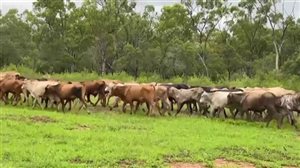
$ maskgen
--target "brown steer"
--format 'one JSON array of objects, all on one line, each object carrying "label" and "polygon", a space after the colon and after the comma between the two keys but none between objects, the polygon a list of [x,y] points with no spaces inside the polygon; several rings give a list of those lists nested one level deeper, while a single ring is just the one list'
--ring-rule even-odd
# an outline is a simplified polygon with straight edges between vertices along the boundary
[{"label": "brown steer", "polygon": [[273,93],[269,92],[251,92],[249,93],[240,93],[236,94],[231,92],[228,96],[228,104],[235,105],[236,105],[240,112],[244,113],[244,112],[248,113],[249,111],[260,112],[267,110],[267,115],[265,119],[267,123],[267,127],[272,119],[276,119],[277,121],[277,127],[281,129],[283,118],[285,114],[281,113],[277,106],[277,98]]},{"label": "brown steer", "polygon": [[[56,101],[59,101],[62,105],[62,111],[64,111],[65,105],[69,102],[71,108],[71,101],[75,100],[77,98],[81,101],[82,105],[80,108],[81,109],[84,105],[86,109],[87,107],[87,105],[84,98],[85,94],[85,88],[80,84],[79,83],[65,84],[59,83],[61,84],[53,85],[48,85],[46,88],[45,95],[51,97]],[[66,103],[65,101],[66,99]]]},{"label": "brown steer", "polygon": [[152,85],[127,85],[119,86],[117,85],[112,88],[111,93],[112,96],[118,96],[124,102],[123,104],[122,111],[125,112],[126,110],[125,108],[126,104],[130,104],[131,110],[131,114],[134,106],[133,102],[136,101],[137,103],[137,105],[135,111],[135,113],[139,105],[140,104],[145,102],[147,106],[148,112],[147,110],[147,115],[149,115],[152,111],[155,104],[155,87]]},{"label": "brown steer", "polygon": [[5,103],[6,105],[8,102],[8,94],[11,93],[12,93],[14,98],[15,104],[13,105],[17,105],[21,98],[22,88],[24,81],[13,79],[5,79],[0,81],[0,99],[2,99]]},{"label": "brown steer", "polygon": [[[87,98],[87,102],[91,103],[94,106],[96,106],[101,99],[103,100],[102,105],[104,108],[106,104],[105,92],[105,88],[106,86],[104,81],[98,80],[100,81],[89,81],[81,82],[85,88],[86,91],[85,94]],[[90,96],[93,95],[95,98],[98,94],[98,98],[96,102],[94,103],[90,100]]]}]

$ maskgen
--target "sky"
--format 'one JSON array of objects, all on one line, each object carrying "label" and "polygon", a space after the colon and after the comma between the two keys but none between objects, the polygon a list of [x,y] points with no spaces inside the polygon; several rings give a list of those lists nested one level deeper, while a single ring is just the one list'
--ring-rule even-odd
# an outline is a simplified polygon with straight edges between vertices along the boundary
[{"label": "sky", "polygon": [[[9,9],[17,8],[19,12],[22,12],[27,9],[31,11],[33,7],[32,4],[35,0],[0,0],[0,7],[2,14],[6,14]],[[145,6],[148,5],[154,5],[156,12],[160,13],[163,6],[168,5],[172,5],[172,4],[180,2],[180,0],[134,0],[137,4],[136,9],[137,12],[141,12],[143,11]],[[300,0],[280,0],[281,4],[284,3],[285,9],[285,15],[293,15],[297,18],[300,18]],[[75,5],[79,5],[81,4],[83,0],[71,0],[77,4]],[[236,4],[241,0],[229,0],[229,3]]]}]

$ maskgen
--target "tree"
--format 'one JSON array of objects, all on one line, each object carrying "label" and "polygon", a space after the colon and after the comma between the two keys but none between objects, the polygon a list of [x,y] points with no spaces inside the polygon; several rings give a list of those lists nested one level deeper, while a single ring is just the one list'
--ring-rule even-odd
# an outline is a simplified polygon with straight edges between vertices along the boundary
[{"label": "tree", "polygon": [[0,52],[0,66],[2,66],[10,64],[24,64],[28,66],[33,66],[30,62],[31,58],[32,60],[35,54],[34,51],[34,45],[31,39],[31,30],[29,26],[25,23],[16,9],[10,9],[4,16],[0,18],[0,38]]},{"label": "tree", "polygon": [[263,0],[258,0],[260,6],[258,9],[258,13],[261,13],[267,19],[272,31],[272,41],[274,46],[275,54],[276,52],[275,65],[275,69],[278,71],[280,68],[280,60],[282,52],[282,49],[285,42],[285,37],[288,30],[289,26],[293,21],[293,17],[291,16],[286,17],[288,18],[284,18],[283,14],[284,10],[284,6],[281,13],[278,11],[276,5],[279,2],[276,0],[265,1]]},{"label": "tree", "polygon": [[213,1],[199,0],[195,1],[189,0],[181,0],[181,2],[185,5],[188,12],[188,15],[191,21],[190,23],[195,33],[196,37],[197,40],[200,46],[200,50],[198,56],[200,63],[202,63],[205,69],[205,72],[206,76],[209,76],[209,70],[206,64],[206,60],[208,56],[207,49],[207,45],[210,38],[212,34],[216,29],[217,25],[221,22],[222,18],[228,13],[228,9],[226,5],[225,4],[224,0],[211,0]]}]

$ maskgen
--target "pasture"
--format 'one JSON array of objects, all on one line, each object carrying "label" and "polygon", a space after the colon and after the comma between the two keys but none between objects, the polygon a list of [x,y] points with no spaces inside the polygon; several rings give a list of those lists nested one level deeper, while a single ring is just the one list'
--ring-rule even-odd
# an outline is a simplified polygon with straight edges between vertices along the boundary
[{"label": "pasture", "polygon": [[[212,167],[240,167],[247,163],[253,167],[282,167],[287,166],[300,167],[300,134],[285,121],[284,129],[277,129],[274,120],[267,129],[264,123],[247,122],[240,120],[209,118],[197,115],[189,116],[181,113],[178,117],[170,116],[146,117],[141,110],[135,115],[126,114],[101,108],[93,109],[89,107],[90,114],[86,111],[58,112],[51,110],[40,110],[22,106],[14,107],[1,105],[0,112],[1,127],[0,132],[1,146],[0,150],[1,160],[0,167],[177,167],[184,165]],[[227,163],[222,165],[222,161]]]}]

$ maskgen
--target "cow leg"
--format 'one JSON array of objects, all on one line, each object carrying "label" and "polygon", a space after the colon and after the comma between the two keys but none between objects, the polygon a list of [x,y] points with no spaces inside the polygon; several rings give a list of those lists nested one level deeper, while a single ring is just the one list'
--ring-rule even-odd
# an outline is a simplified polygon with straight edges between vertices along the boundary
[{"label": "cow leg", "polygon": [[[106,107],[106,99],[105,95],[101,95],[101,99],[102,97],[101,102],[102,107]],[[99,95],[100,97],[100,94]]]},{"label": "cow leg", "polygon": [[204,112],[201,114],[205,116],[208,117],[209,111],[209,106],[207,105],[201,105],[200,101],[199,104],[199,110],[200,112],[200,108],[201,106],[202,108],[201,112],[202,111]]},{"label": "cow leg", "polygon": [[87,108],[87,104],[84,99],[84,97],[81,97],[79,98],[82,105],[81,106],[79,110],[81,110],[84,106],[86,110]]},{"label": "cow leg", "polygon": [[0,97],[5,104],[7,104],[5,98],[5,94],[4,93],[0,91]]},{"label": "cow leg", "polygon": [[164,109],[165,108],[164,105],[165,107],[164,103],[165,104],[163,100],[161,102],[161,108]]},{"label": "cow leg", "polygon": [[62,107],[62,111],[65,112],[64,110],[65,106],[64,100],[61,100]]},{"label": "cow leg", "polygon": [[[289,111],[288,113],[288,117],[289,115],[291,119],[291,125],[295,127],[295,129],[299,129],[297,127],[297,120],[295,118],[293,111]],[[298,114],[299,114],[299,113],[298,112]]]},{"label": "cow leg", "polygon": [[237,109],[234,113],[233,118],[234,119],[236,119],[236,117],[239,112]]},{"label": "cow leg", "polygon": [[166,110],[164,108],[162,113],[159,105],[159,102],[155,102],[154,105],[157,109],[159,113],[161,116],[165,115]]},{"label": "cow leg", "polygon": [[[69,102],[68,100],[69,106],[68,111],[71,111],[72,106],[71,101],[70,99]],[[66,103],[67,105],[67,102]]]},{"label": "cow leg", "polygon": [[[101,94],[99,92],[98,97],[96,101],[93,105],[94,106],[96,106],[99,102],[101,98]],[[96,94],[96,96],[97,96],[97,95]],[[91,103],[92,105],[92,102]]]},{"label": "cow leg", "polygon": [[[277,114],[279,114],[274,106],[271,106],[267,108],[267,114],[266,118],[267,124],[266,126],[268,127],[270,122],[274,117],[275,114],[277,116],[275,116],[277,120],[278,118]],[[281,121],[277,121],[277,125],[278,123],[277,127],[279,128],[280,126],[278,122],[279,122]]]},{"label": "cow leg", "polygon": [[165,114],[166,111],[168,111],[168,114],[171,115],[170,110],[170,105],[167,98],[163,99],[162,100],[162,105],[163,103],[162,109],[163,107],[163,113]]},{"label": "cow leg", "polygon": [[19,102],[21,98],[21,95],[19,94],[15,94],[15,100],[14,98],[15,101],[14,106],[16,106]]},{"label": "cow leg", "polygon": [[17,104],[16,101],[17,103],[17,96],[16,94],[12,100],[13,107],[14,106],[18,105]]},{"label": "cow leg", "polygon": [[282,114],[277,113],[276,116],[277,124],[277,128],[280,129],[282,128],[283,121],[284,117]]},{"label": "cow leg", "polygon": [[114,107],[113,105],[114,109],[116,107],[118,107],[118,102],[119,104],[120,99],[121,98],[117,97],[115,99]]},{"label": "cow leg", "polygon": [[0,97],[3,102],[5,102],[4,97],[2,92],[0,90]]},{"label": "cow leg", "polygon": [[189,103],[187,104],[189,108],[190,115],[194,114],[193,113],[192,104],[194,103]]},{"label": "cow leg", "polygon": [[198,112],[198,108],[201,108],[199,107],[198,107],[198,103],[196,102],[194,102],[194,106],[196,113]]},{"label": "cow leg", "polygon": [[134,106],[133,102],[130,102],[130,107],[131,109],[130,114],[132,114]]},{"label": "cow leg", "polygon": [[91,100],[90,99],[90,94],[87,94],[87,96],[86,94],[87,102],[92,104]]},{"label": "cow leg", "polygon": [[[41,100],[45,100],[45,108],[48,108],[49,98],[45,98]],[[42,105],[42,104],[41,103],[41,105]]]},{"label": "cow leg", "polygon": [[9,103],[8,100],[9,102],[8,97],[8,93],[5,93],[3,96],[3,100],[5,104],[8,104]]},{"label": "cow leg", "polygon": [[217,112],[218,112],[218,109],[214,108],[212,112],[213,112],[212,115],[214,117],[215,117]]},{"label": "cow leg", "polygon": [[[42,98],[40,97],[38,97],[37,100],[38,103],[41,108],[44,109],[44,107],[42,105]],[[46,105],[47,107],[47,102]]]},{"label": "cow leg", "polygon": [[266,127],[268,127],[273,117],[271,113],[270,115],[269,111],[265,119],[266,123],[267,121]]},{"label": "cow leg", "polygon": [[32,108],[35,108],[37,102],[37,98],[34,98],[32,106]]},{"label": "cow leg", "polygon": [[171,106],[169,102],[167,100],[166,98],[165,103],[163,103],[164,105],[164,110],[167,110],[168,111],[168,115],[171,116],[172,115],[170,111],[171,111]]},{"label": "cow leg", "polygon": [[227,113],[226,115],[226,111],[223,107],[222,109],[223,113],[224,113],[224,117],[227,118],[228,118]]},{"label": "cow leg", "polygon": [[180,112],[184,104],[185,103],[177,103],[177,111],[175,115],[176,116],[177,116],[179,112]]},{"label": "cow leg", "polygon": [[229,108],[229,111],[232,118],[234,117],[235,111],[236,109]]},{"label": "cow leg", "polygon": [[173,101],[171,100],[170,99],[171,111],[175,110],[173,108],[174,104],[173,106]]},{"label": "cow leg", "polygon": [[127,112],[126,111],[126,107],[125,109],[127,103],[125,102],[124,101],[122,108],[123,113]]},{"label": "cow leg", "polygon": [[140,102],[137,102],[136,107],[134,112],[135,114],[138,109],[140,104]]},{"label": "cow leg", "polygon": [[150,114],[151,109],[151,105],[147,102],[146,101],[147,111],[146,115],[149,116]]},{"label": "cow leg", "polygon": [[109,101],[112,96],[111,95],[107,95],[107,100],[106,105],[109,106]]}]

